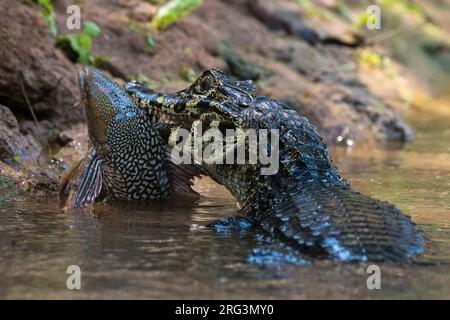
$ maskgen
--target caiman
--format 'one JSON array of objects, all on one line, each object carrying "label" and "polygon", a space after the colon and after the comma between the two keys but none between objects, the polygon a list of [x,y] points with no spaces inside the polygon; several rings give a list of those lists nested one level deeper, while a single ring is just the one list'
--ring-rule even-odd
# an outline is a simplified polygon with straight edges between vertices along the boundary
[{"label": "caiman", "polygon": [[[235,196],[247,217],[261,227],[268,236],[278,240],[302,253],[314,258],[353,261],[412,262],[414,256],[424,251],[425,241],[423,234],[407,215],[389,203],[377,200],[352,190],[347,182],[340,176],[329,155],[327,147],[313,125],[305,118],[279,101],[256,95],[256,89],[252,81],[232,81],[220,70],[212,69],[206,71],[188,88],[179,92],[165,94],[156,92],[137,82],[126,83],[125,89],[146,113],[151,122],[164,122],[169,118],[172,132],[183,126],[194,132],[201,121],[205,131],[209,127],[219,128],[225,136],[226,129],[279,129],[279,171],[274,175],[260,175],[261,164],[215,164],[201,163],[210,176],[223,185]],[[161,134],[168,143],[172,143],[165,126]]]},{"label": "caiman", "polygon": [[199,174],[194,170],[196,166],[174,166],[168,157],[167,145],[162,140],[157,129],[147,119],[143,112],[119,85],[109,79],[97,69],[90,67],[84,67],[80,70],[78,79],[82,102],[84,102],[89,138],[89,149],[86,156],[67,174],[63,181],[60,197],[63,207],[85,207],[102,200],[167,200],[174,194],[197,195],[190,187],[192,178]]}]

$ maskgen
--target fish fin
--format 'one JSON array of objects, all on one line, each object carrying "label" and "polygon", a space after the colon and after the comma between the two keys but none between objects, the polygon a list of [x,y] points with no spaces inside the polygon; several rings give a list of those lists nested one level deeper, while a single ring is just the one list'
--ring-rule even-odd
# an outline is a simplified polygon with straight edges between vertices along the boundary
[{"label": "fish fin", "polygon": [[71,208],[80,207],[84,207],[93,204],[99,197],[103,188],[103,180],[101,168],[102,162],[101,158],[97,155],[95,151],[91,148],[88,153],[87,157],[83,159],[64,177],[60,195],[61,204],[65,207]]},{"label": "fish fin", "polygon": [[176,155],[171,153],[172,149],[168,146],[166,146],[165,151],[171,178],[172,187],[174,192],[176,196],[181,196],[194,197],[198,198],[200,195],[196,191],[192,189],[193,184],[194,184],[193,180],[197,177],[205,176],[209,174],[198,164],[184,164],[181,159]]},{"label": "fish fin", "polygon": [[108,196],[106,200],[114,198],[121,199],[127,199],[128,197],[127,191],[126,184],[123,177],[116,169],[109,165],[102,163],[102,173],[103,185],[107,186],[108,192]]},{"label": "fish fin", "polygon": [[73,193],[74,184],[78,174],[78,172],[83,165],[85,159],[81,159],[78,163],[71,168],[67,174],[63,177],[61,187],[59,193],[60,206],[65,207],[70,201],[70,199]]}]

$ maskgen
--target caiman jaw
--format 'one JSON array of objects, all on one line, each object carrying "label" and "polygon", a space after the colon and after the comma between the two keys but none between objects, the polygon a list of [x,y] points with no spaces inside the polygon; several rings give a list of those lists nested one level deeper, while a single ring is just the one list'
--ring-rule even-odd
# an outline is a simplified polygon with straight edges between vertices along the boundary
[{"label": "caiman jaw", "polygon": [[134,81],[125,84],[125,89],[142,109],[146,111],[150,119],[154,123],[171,124],[175,124],[179,125],[184,124],[190,124],[198,118],[194,112],[186,113],[186,103],[180,95],[176,93],[174,94],[163,94],[155,92],[144,85],[144,84]]},{"label": "caiman jaw", "polygon": [[[198,123],[200,119],[205,131],[214,121],[214,126],[221,129],[235,128],[242,125],[239,115],[244,108],[235,102],[233,97],[242,97],[242,101],[247,102],[252,99],[249,89],[245,90],[250,84],[243,82],[236,85],[223,85],[218,84],[214,86],[203,84],[206,80],[215,83],[219,80],[215,81],[209,74],[203,76],[187,89],[174,93],[169,93],[165,94],[156,92],[149,88],[145,84],[135,81],[125,84],[125,89],[141,108],[146,111],[151,121],[155,124],[167,124],[172,127],[182,127],[191,130],[194,122]],[[214,90],[217,86],[219,90]]]},{"label": "caiman jaw", "polygon": [[200,119],[203,124],[207,126],[217,117],[218,113],[214,112],[216,110],[211,105],[212,101],[196,99],[190,96],[184,91],[171,94],[164,94],[155,92],[147,87],[143,84],[138,82],[130,82],[125,85],[125,89],[142,109],[146,111],[151,121],[155,124],[166,124],[172,127],[182,127],[191,131],[193,123]]},{"label": "caiman jaw", "polygon": [[188,117],[184,117],[181,115],[177,115],[169,112],[165,109],[156,108],[155,106],[149,106],[147,110],[151,121],[154,123],[173,124],[177,124],[181,122],[190,122],[190,119]]}]

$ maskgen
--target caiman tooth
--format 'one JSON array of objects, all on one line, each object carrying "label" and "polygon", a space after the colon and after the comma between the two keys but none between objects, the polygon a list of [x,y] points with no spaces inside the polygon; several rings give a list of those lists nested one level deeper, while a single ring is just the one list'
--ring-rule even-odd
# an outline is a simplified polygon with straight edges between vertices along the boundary
[{"label": "caiman tooth", "polygon": [[172,124],[180,122],[183,122],[190,123],[189,119],[188,118],[187,120],[185,116],[178,114],[174,114],[170,112],[172,111],[157,109],[159,108],[150,107],[148,110],[148,114],[151,121],[156,123],[156,122],[168,124]]},{"label": "caiman tooth", "polygon": [[168,115],[164,113],[161,113],[161,115],[159,121],[165,123],[170,123],[171,121],[171,117]]}]

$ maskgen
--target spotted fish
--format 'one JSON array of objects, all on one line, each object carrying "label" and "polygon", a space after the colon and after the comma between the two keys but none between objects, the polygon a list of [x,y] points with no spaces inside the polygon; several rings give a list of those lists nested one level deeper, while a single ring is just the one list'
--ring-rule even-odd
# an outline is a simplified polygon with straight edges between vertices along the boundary
[{"label": "spotted fish", "polygon": [[123,200],[164,200],[169,198],[175,193],[182,193],[190,195],[197,195],[191,188],[191,179],[199,175],[194,166],[176,166],[172,164],[168,148],[163,142],[158,132],[146,118],[143,113],[119,85],[109,79],[97,69],[90,67],[83,67],[79,73],[79,87],[85,108],[89,138],[89,149],[86,156],[67,174],[63,181],[60,196],[62,204],[66,207],[84,207],[92,204],[97,201],[114,199]]}]

